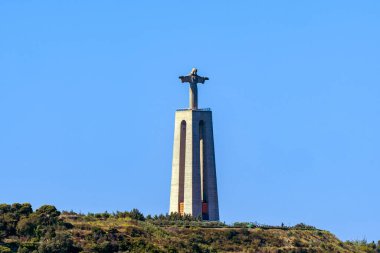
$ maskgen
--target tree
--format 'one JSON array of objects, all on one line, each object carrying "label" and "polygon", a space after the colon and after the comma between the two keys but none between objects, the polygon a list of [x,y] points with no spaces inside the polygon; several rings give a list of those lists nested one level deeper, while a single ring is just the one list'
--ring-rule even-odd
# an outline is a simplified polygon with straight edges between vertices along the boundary
[{"label": "tree", "polygon": [[33,211],[32,207],[30,203],[23,203],[18,210],[19,215],[22,215],[27,216],[34,212]]},{"label": "tree", "polygon": [[44,225],[53,225],[57,223],[58,221],[58,217],[60,214],[60,212],[54,206],[50,205],[44,205],[37,209],[35,213],[37,216],[39,220],[39,224]]},{"label": "tree", "polygon": [[14,235],[16,232],[16,226],[18,221],[18,217],[14,213],[8,212],[10,213],[6,213],[0,216],[0,229],[5,232],[5,235]]},{"label": "tree", "polygon": [[135,208],[131,210],[130,213],[130,217],[133,219],[142,221],[146,220],[145,219],[144,215],[137,209]]},{"label": "tree", "polygon": [[4,214],[10,212],[11,210],[11,206],[6,204],[0,204],[0,214]]}]

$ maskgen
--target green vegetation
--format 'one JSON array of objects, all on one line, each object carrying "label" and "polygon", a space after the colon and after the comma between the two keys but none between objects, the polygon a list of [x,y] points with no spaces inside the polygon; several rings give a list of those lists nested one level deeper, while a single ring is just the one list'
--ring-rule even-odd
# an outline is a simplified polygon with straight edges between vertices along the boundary
[{"label": "green vegetation", "polygon": [[181,216],[177,214],[153,216],[149,215],[145,216],[135,208],[129,212],[78,214],[74,212],[60,212],[53,206],[45,205],[33,212],[31,204],[15,204],[10,205],[0,204],[0,253],[18,252],[23,253],[30,252],[34,253],[93,252],[104,253],[115,252],[271,252],[359,252],[380,253],[380,242],[353,241],[343,242],[330,233],[301,223],[292,227],[262,225],[255,223],[236,223],[230,226],[220,222],[205,222],[190,216]]}]

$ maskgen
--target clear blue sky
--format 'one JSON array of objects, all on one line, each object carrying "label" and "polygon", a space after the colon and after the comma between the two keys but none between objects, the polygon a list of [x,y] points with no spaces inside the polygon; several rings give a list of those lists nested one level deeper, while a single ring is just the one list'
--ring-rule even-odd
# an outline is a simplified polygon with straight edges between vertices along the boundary
[{"label": "clear blue sky", "polygon": [[360,1],[337,0],[311,1],[63,1],[0,1],[0,202],[30,202],[36,208],[45,203],[54,204],[60,209],[87,212],[139,209],[148,215],[168,212],[175,109],[188,106],[188,88],[177,79],[197,66],[199,74],[210,77],[210,81],[199,89],[201,107],[212,107],[213,113],[221,219],[226,222],[241,221],[255,221],[268,224],[294,224],[302,222],[332,231],[342,239],[380,240],[380,186],[380,76],[380,1]]}]

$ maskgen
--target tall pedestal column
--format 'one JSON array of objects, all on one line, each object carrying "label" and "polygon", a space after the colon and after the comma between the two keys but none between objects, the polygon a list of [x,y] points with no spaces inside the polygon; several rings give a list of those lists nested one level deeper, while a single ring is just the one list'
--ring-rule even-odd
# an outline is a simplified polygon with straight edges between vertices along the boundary
[{"label": "tall pedestal column", "polygon": [[170,204],[170,208],[169,212],[185,213],[197,217],[201,216],[205,220],[219,220],[218,198],[214,146],[212,116],[212,111],[190,110],[180,110],[176,112],[175,119],[175,127],[173,151],[172,174]]}]

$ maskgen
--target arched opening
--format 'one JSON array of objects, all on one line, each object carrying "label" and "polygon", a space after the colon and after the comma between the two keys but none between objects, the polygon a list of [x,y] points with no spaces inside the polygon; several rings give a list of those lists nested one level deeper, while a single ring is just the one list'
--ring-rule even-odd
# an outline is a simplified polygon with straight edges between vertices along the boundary
[{"label": "arched opening", "polygon": [[179,195],[179,202],[178,200],[179,205],[178,209],[180,214],[183,215],[184,213],[184,185],[185,171],[185,167],[186,139],[186,122],[184,119],[181,123],[180,130],[180,140],[179,169],[179,192],[178,197]]},{"label": "arched opening", "polygon": [[199,156],[200,166],[201,186],[201,190],[202,210],[202,219],[207,220],[208,220],[209,216],[208,213],[208,209],[207,188],[207,169],[205,157],[206,157],[205,152],[205,125],[203,120],[202,119],[199,123],[199,147],[200,152]]}]

